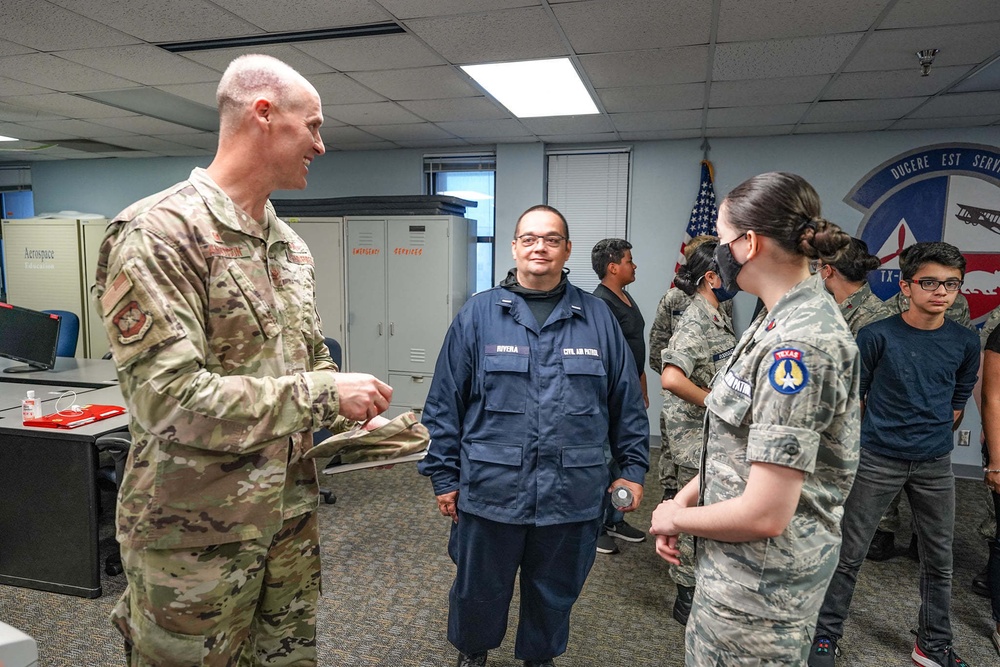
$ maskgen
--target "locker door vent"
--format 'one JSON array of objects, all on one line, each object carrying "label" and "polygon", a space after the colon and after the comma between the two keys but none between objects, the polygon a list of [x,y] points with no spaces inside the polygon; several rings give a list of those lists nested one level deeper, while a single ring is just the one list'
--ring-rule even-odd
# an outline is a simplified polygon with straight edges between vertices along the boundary
[{"label": "locker door vent", "polygon": [[418,227],[411,226],[409,232],[409,247],[425,247],[426,232],[424,227]]},{"label": "locker door vent", "polygon": [[359,247],[375,247],[376,242],[374,233],[370,231],[359,231],[357,238],[357,243]]},{"label": "locker door vent", "polygon": [[410,348],[410,359],[411,363],[417,363],[422,364],[427,362],[427,353],[425,349]]}]

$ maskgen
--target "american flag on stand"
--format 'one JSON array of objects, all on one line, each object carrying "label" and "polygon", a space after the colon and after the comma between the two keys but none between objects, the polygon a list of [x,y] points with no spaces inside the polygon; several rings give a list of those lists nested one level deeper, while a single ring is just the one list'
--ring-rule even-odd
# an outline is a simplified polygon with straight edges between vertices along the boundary
[{"label": "american flag on stand", "polygon": [[705,234],[712,235],[717,235],[716,226],[717,214],[716,197],[714,189],[713,169],[710,161],[704,159],[701,163],[701,175],[699,191],[694,204],[681,246],[678,260],[675,269],[675,273],[686,263],[684,252],[687,245],[694,237]]}]

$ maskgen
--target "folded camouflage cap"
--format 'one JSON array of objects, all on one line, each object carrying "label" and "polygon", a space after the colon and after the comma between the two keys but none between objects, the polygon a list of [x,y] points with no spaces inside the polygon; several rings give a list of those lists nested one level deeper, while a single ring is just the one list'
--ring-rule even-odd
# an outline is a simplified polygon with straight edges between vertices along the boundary
[{"label": "folded camouflage cap", "polygon": [[413,412],[409,411],[398,416],[378,428],[367,430],[360,424],[347,431],[335,435],[318,444],[304,454],[305,458],[335,457],[344,464],[372,461],[386,461],[423,451],[427,448],[430,438],[427,428],[420,423]]}]

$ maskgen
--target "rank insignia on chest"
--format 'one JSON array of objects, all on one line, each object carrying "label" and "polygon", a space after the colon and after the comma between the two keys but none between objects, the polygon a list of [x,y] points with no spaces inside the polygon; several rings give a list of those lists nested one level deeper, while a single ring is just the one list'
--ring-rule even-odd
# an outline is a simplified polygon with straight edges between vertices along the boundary
[{"label": "rank insignia on chest", "polygon": [[771,385],[776,391],[787,395],[794,394],[802,390],[808,381],[809,373],[803,361],[803,352],[793,348],[784,348],[777,350],[773,353],[774,361],[769,372],[769,380]]},{"label": "rank insignia on chest", "polygon": [[775,320],[772,320],[766,325],[765,330],[769,332],[769,331],[773,330],[776,324]]}]

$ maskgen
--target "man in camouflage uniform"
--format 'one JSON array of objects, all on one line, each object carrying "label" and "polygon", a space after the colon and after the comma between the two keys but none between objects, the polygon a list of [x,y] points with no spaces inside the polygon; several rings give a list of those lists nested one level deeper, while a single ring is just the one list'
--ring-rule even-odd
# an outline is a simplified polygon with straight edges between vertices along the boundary
[{"label": "man in camouflage uniform", "polygon": [[311,433],[322,427],[343,428],[345,419],[372,419],[387,407],[392,389],[367,374],[339,374],[325,345],[315,304],[315,279],[312,256],[300,238],[276,216],[268,198],[273,189],[303,189],[311,159],[326,152],[318,131],[323,117],[316,89],[287,65],[267,56],[244,56],[231,63],[219,85],[220,132],[218,152],[208,169],[195,169],[188,180],[130,206],[111,223],[100,252],[94,296],[108,333],[134,439],[119,491],[116,528],[128,585],[111,618],[124,636],[130,666],[316,665],[315,615],[320,583],[316,467],[302,456],[312,444]]},{"label": "man in camouflage uniform", "polygon": [[[717,371],[725,366],[733,351],[736,340],[731,319],[721,310],[696,293],[691,299],[691,305],[682,316],[667,348],[662,353],[663,367],[676,366],[696,387],[709,388]],[[668,430],[672,459],[676,465],[678,485],[682,488],[698,475],[703,438],[705,408],[683,399],[665,390],[661,420]],[[669,573],[679,590],[672,611],[673,616],[681,625],[686,625],[695,586],[694,558],[694,538],[683,532],[678,539],[677,547],[680,551],[680,565],[671,565]]]}]

